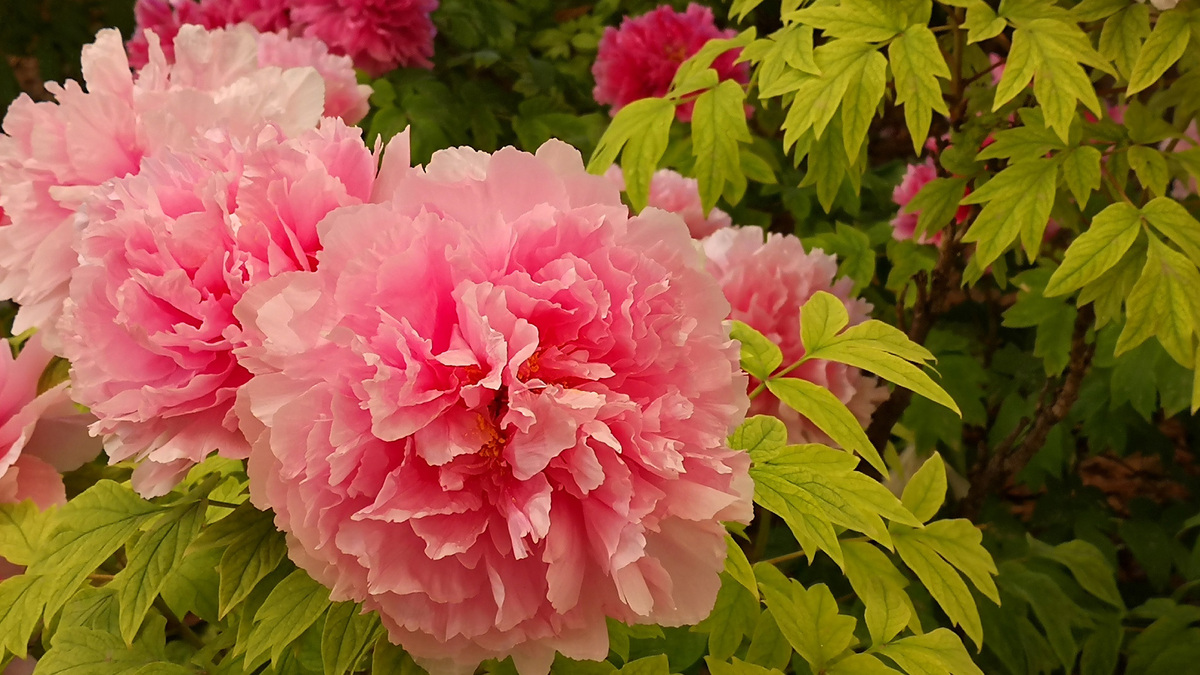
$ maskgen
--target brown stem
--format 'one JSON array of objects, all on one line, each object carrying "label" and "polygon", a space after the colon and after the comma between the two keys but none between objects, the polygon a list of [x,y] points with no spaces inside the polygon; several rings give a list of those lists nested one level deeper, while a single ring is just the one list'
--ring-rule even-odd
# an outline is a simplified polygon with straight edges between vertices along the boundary
[{"label": "brown stem", "polygon": [[[958,238],[957,223],[952,223],[945,231],[939,251],[939,258],[931,275],[927,291],[923,279],[917,282],[918,299],[914,306],[912,321],[907,330],[908,338],[919,344],[923,344],[933,326],[936,317],[948,308],[948,295],[958,284],[959,274],[956,266],[962,251],[962,245]],[[891,431],[911,402],[912,391],[898,386],[890,396],[876,411],[867,430],[868,438],[881,453],[891,435]]]},{"label": "brown stem", "polygon": [[[1055,425],[1065,419],[1078,398],[1081,384],[1089,368],[1095,348],[1094,344],[1086,342],[1086,333],[1095,320],[1091,305],[1079,309],[1074,327],[1068,372],[1052,393],[1052,381],[1047,381],[1032,421],[1024,418],[1009,436],[988,453],[984,440],[980,442],[980,455],[972,472],[970,489],[961,507],[962,516],[972,519],[977,517],[987,495],[1005,485],[1009,479],[1023,469],[1043,446],[1049,433]],[[1028,431],[1018,446],[1017,442],[1027,427]]]}]

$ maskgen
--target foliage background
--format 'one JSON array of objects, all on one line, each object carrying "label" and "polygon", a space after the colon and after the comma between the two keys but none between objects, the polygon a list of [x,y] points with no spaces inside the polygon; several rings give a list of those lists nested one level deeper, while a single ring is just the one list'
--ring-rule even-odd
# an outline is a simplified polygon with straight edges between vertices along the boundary
[{"label": "foliage background", "polygon": [[[1070,292],[1051,295],[1046,290],[1080,234],[1106,221],[1123,233],[1114,203],[1144,211],[1168,198],[1164,183],[1198,175],[1200,157],[1179,145],[1200,101],[1200,6],[1186,1],[1168,13],[1180,26],[1167,36],[1162,14],[1132,1],[952,0],[933,4],[931,19],[948,69],[933,81],[947,109],[929,117],[943,178],[972,182],[976,207],[967,231],[991,253],[971,267],[971,248],[952,224],[942,249],[891,240],[892,190],[907,164],[916,162],[910,107],[896,102],[897,85],[889,84],[879,106],[870,105],[864,155],[835,161],[837,148],[814,146],[807,164],[784,152],[790,92],[765,96],[763,62],[788,13],[807,3],[739,0],[733,8],[756,33],[756,113],[726,175],[747,177],[705,189],[738,223],[796,235],[839,256],[842,270],[875,306],[875,317],[899,326],[937,358],[937,382],[952,395],[962,416],[923,398],[896,394],[866,432],[901,482],[936,451],[947,465],[952,499],[939,509],[943,517],[965,516],[978,525],[998,571],[993,591],[987,572],[944,563],[926,575],[902,553],[910,572],[895,571],[925,632],[963,622],[966,602],[977,607],[984,648],[965,639],[972,659],[987,673],[1188,673],[1200,657],[1200,470],[1195,461],[1194,371],[1175,357],[1194,354],[1200,309],[1182,337],[1163,322],[1200,292],[1184,269],[1174,306],[1159,292],[1135,301],[1138,259],[1128,277],[1091,292],[1097,303],[1077,308]],[[373,665],[375,672],[414,672],[408,657],[376,640],[377,625],[352,618],[352,607],[326,607],[306,576],[294,572],[261,515],[235,504],[244,478],[235,466],[208,466],[174,496],[150,506],[106,478],[121,480],[123,468],[88,467],[68,482],[75,493],[95,485],[55,518],[85,517],[98,504],[123,503],[127,517],[98,525],[83,541],[30,513],[19,514],[29,561],[60,576],[114,580],[146,549],[149,533],[177,543],[159,594],[127,600],[120,584],[68,594],[61,583],[44,590],[63,609],[53,644],[61,653],[125,654],[124,636],[135,644],[126,672],[197,672],[190,666],[238,643],[247,660],[222,660],[212,672],[251,672],[271,661],[271,672],[329,672]],[[375,82],[367,136],[385,138],[412,124],[415,162],[443,147],[466,144],[487,151],[511,144],[530,151],[555,136],[593,154],[612,119],[592,101],[590,70],[602,28],[655,6],[646,1],[444,0],[435,18],[439,31],[435,70],[399,71]],[[805,650],[805,634],[820,635],[823,643],[887,649],[874,629],[888,584],[874,588],[826,555],[797,555],[796,531],[764,511],[741,544],[749,562],[772,561],[767,567],[733,567],[711,623],[695,631],[613,628],[613,664],[593,672],[657,673],[861,672],[892,672],[889,661],[827,663],[843,651]],[[79,50],[101,26],[133,27],[128,0],[13,0],[0,6],[0,105],[22,91],[43,99],[39,82],[78,77]],[[1090,155],[1085,146],[1103,150],[1105,176],[1061,170],[1033,211],[1054,218],[1064,230],[1031,252],[1010,250],[1024,222],[1006,242],[986,235],[1039,184],[1019,169]],[[1144,50],[1176,54],[1164,67],[1144,71],[1123,123],[1086,124],[1075,98],[1059,106],[1037,82],[1081,73],[1091,94],[1064,84],[1055,91],[1106,105],[1124,100]],[[1012,100],[995,108],[987,53],[1013,59],[1020,46],[1052,44],[1030,87],[1012,84]],[[1176,232],[1150,221],[1169,267],[1179,258],[1197,265],[1197,195],[1183,194]],[[12,624],[33,585],[0,587],[0,635],[11,652],[36,626]],[[697,171],[696,126],[674,123],[659,163],[692,175]],[[817,12],[787,24],[815,26],[829,39],[887,43]],[[102,555],[67,563],[44,551],[84,549],[103,539]],[[189,616],[230,628],[211,644],[193,632]],[[1061,38],[1036,42],[1055,23],[1076,27],[1088,47]],[[1131,323],[1159,336],[1124,351],[1121,334]],[[928,672],[975,673],[952,655],[927,663]],[[780,77],[803,78],[802,56],[788,54]],[[942,503],[921,505],[914,494],[904,505],[930,519]],[[283,616],[300,616],[296,631],[271,632]],[[917,483],[937,493],[936,461]],[[1143,256],[1156,247],[1143,237],[1126,247]],[[78,667],[47,656],[44,673]],[[846,551],[862,551],[863,537],[846,537]],[[559,672],[592,672],[584,664],[560,664]],[[956,611],[938,595],[967,596]],[[875,3],[845,1],[841,6],[870,11]],[[250,549],[248,560],[226,560],[230,551]],[[351,645],[330,658],[326,642]],[[0,541],[11,547],[12,529],[0,529]],[[996,140],[989,151],[976,155],[988,135]],[[141,609],[136,620],[127,617],[127,602]],[[998,176],[1016,168],[1007,187]]]}]

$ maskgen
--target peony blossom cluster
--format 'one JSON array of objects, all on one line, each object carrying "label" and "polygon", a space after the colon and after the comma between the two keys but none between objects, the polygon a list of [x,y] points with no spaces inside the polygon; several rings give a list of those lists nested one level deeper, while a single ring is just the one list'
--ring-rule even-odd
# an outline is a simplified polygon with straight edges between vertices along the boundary
[{"label": "peony blossom cluster", "polygon": [[[661,169],[653,174],[650,184],[647,206],[674,213],[684,219],[693,238],[699,239],[709,235],[721,228],[733,226],[729,215],[714,206],[706,217],[703,208],[697,179],[684,176],[670,169]],[[623,192],[626,188],[623,174],[618,166],[614,165],[604,175],[617,186]]]},{"label": "peony blossom cluster", "polygon": [[[780,346],[786,365],[799,360],[805,353],[800,337],[800,309],[817,291],[826,291],[840,298],[847,309],[852,326],[867,320],[872,305],[850,296],[852,281],[846,277],[836,281],[837,269],[836,258],[819,250],[805,251],[800,240],[793,236],[772,233],[764,240],[758,227],[723,228],[700,242],[708,260],[708,269],[717,280],[732,307],[729,317],[746,323]],[[845,404],[863,426],[869,423],[872,413],[889,392],[876,379],[844,364],[812,359],[788,374],[825,387]],[[751,404],[750,413],[778,416],[788,427],[790,441],[798,443],[830,442],[822,432],[768,392],[763,392]]]},{"label": "peony blossom cluster", "polygon": [[143,157],[162,151],[185,152],[214,128],[231,137],[253,139],[267,123],[289,137],[316,127],[327,105],[325,81],[312,67],[265,66],[259,62],[260,36],[249,28],[207,31],[187,25],[175,39],[176,61],[169,66],[155,38],[151,40],[151,62],[133,78],[117,31],[101,31],[95,43],[84,48],[83,63],[86,91],[76,82],[48,86],[58,101],[36,103],[22,96],[9,108],[0,137],[0,203],[6,217],[0,224],[0,299],[11,299],[21,304],[14,330],[41,329],[53,350],[59,348],[56,324],[68,292],[68,280],[78,263],[74,245],[86,221],[78,210],[104,182],[137,173]]},{"label": "peony blossom cluster", "polygon": [[[53,356],[35,336],[26,342],[15,359],[7,341],[0,340],[0,503],[15,503],[31,499],[40,509],[66,502],[66,493],[59,471],[76,469],[99,454],[101,448],[98,440],[90,438],[87,427],[92,418],[76,409],[68,394],[68,383],[61,382],[39,394],[39,383]],[[0,557],[0,580],[16,571],[8,562]]]},{"label": "peony blossom cluster", "polygon": [[[677,12],[667,5],[663,5],[642,16],[625,18],[619,28],[605,28],[592,69],[596,84],[592,95],[599,104],[612,106],[613,113],[638,99],[666,96],[673,79],[681,64],[700,50],[709,40],[734,37],[737,31],[717,29],[711,8],[691,3],[684,12]],[[741,50],[731,50],[718,57],[712,65],[721,80],[731,79],[744,84],[749,80],[748,64],[735,62]],[[692,101],[676,108],[679,120],[690,121],[694,105]]]},{"label": "peony blossom cluster", "polygon": [[231,410],[236,391],[250,377],[232,355],[242,338],[232,308],[250,287],[283,272],[314,269],[319,244],[316,225],[332,210],[370,199],[376,164],[357,130],[327,117],[319,128],[288,139],[272,124],[247,140],[214,129],[185,151],[166,150],[144,157],[136,174],[107,182],[82,208],[88,223],[76,247],[80,264],[72,274],[66,311],[58,327],[75,382],[74,397],[98,415],[94,430],[106,437],[106,451],[112,460],[141,459],[132,482],[144,496],[164,495],[190,467],[214,451],[233,458],[245,458],[249,450]]},{"label": "peony blossom cluster", "polygon": [[287,272],[250,288],[234,309],[246,344],[235,352],[254,377],[238,391],[237,409],[250,449],[251,496],[256,506],[274,509],[277,526],[289,534],[292,559],[341,598],[378,611],[391,636],[432,673],[470,673],[481,659],[511,655],[521,673],[546,673],[556,651],[577,659],[602,659],[608,653],[607,617],[630,623],[689,624],[711,612],[725,555],[724,520],[747,522],[752,513],[748,455],[728,450],[725,439],[747,410],[746,381],[724,321],[730,309],[678,216],[652,208],[631,218],[611,181],[587,174],[576,150],[552,140],[532,155],[507,148],[491,154],[465,149],[440,151],[425,169],[409,166],[406,136],[390,143],[375,187],[379,203],[335,210],[318,225],[323,245],[315,272]]},{"label": "peony blossom cluster", "polygon": [[192,24],[210,28],[247,24],[265,33],[275,33],[309,41],[318,40],[334,54],[347,57],[358,67],[377,77],[398,67],[432,67],[433,41],[437,31],[429,15],[439,6],[437,0],[178,0],[138,0],[135,9],[138,28],[129,44],[131,60],[138,68],[147,61],[147,35],[150,30],[169,42],[182,26]]}]

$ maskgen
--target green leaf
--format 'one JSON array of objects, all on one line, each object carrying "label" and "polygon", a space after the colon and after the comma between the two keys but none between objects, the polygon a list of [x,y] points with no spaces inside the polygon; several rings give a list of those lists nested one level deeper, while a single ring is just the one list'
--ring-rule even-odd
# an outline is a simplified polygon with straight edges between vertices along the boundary
[{"label": "green leaf", "polygon": [[1091,543],[1077,539],[1053,547],[1046,545],[1027,535],[1031,542],[1031,548],[1036,555],[1055,561],[1067,567],[1080,586],[1093,595],[1118,608],[1124,608],[1124,604],[1116,584],[1115,573],[1099,549]]},{"label": "green leaf", "polygon": [[957,404],[950,395],[915,365],[898,356],[857,340],[841,340],[810,353],[811,357],[829,360],[847,364],[873,373],[888,381],[909,389],[920,395],[944,406],[961,416],[961,412]]},{"label": "green leaf", "polygon": [[1038,19],[1031,21],[1014,31],[1011,49],[1005,71],[997,90],[993,111],[1014,98],[1033,78],[1035,95],[1043,111],[1047,127],[1054,129],[1062,140],[1066,143],[1071,124],[1076,115],[1077,102],[1081,102],[1097,115],[1102,114],[1102,109],[1090,79],[1081,66],[1080,61],[1108,71],[1107,61],[1092,48],[1090,41],[1076,24],[1053,19]]},{"label": "green leaf", "polygon": [[745,657],[746,661],[769,668],[785,669],[790,661],[793,653],[790,645],[782,634],[775,619],[770,611],[766,610],[760,614]]},{"label": "green leaf", "polygon": [[1193,337],[1200,314],[1200,300],[1195,291],[1200,285],[1200,275],[1193,262],[1151,236],[1145,267],[1126,300],[1127,322],[1119,337],[1115,352],[1117,356],[1137,346],[1153,335],[1177,362],[1188,368],[1194,363],[1194,348]]},{"label": "green leaf", "polygon": [[1128,6],[1127,0],[1084,0],[1070,10],[1072,15],[1077,21],[1084,22],[1098,21],[1114,14]]},{"label": "green leaf", "polygon": [[42,512],[32,500],[26,500],[13,504],[0,504],[0,557],[15,565],[25,566],[31,564],[44,544],[56,520],[57,511],[53,508]]},{"label": "green leaf", "polygon": [[911,622],[915,612],[912,603],[904,589],[908,581],[876,546],[865,542],[844,542],[843,547],[845,573],[853,589],[865,605],[865,620],[874,645],[888,643]]},{"label": "green leaf", "polygon": [[1077,203],[1081,209],[1086,207],[1092,192],[1101,186],[1101,154],[1099,150],[1091,146],[1081,146],[1071,150],[1065,157],[1062,167],[1063,176]]},{"label": "green leaf", "polygon": [[627,192],[635,210],[640,211],[647,203],[650,178],[666,149],[670,128],[675,115],[675,103],[667,99],[655,98],[645,98],[633,102],[618,111],[609,127],[601,138],[588,164],[588,171],[595,174],[602,174],[610,168],[620,153],[622,158],[621,165],[626,183]]},{"label": "green leaf", "polygon": [[784,403],[804,416],[843,449],[859,454],[878,470],[885,472],[886,466],[871,443],[860,423],[839,399],[826,388],[798,378],[784,377],[767,382],[768,389]]},{"label": "green leaf", "polygon": [[802,343],[807,353],[813,352],[834,339],[839,331],[846,327],[849,322],[848,312],[840,299],[825,291],[817,291],[802,306],[800,316],[800,330]]},{"label": "green leaf", "polygon": [[981,161],[989,159],[1004,158],[1015,162],[1043,158],[1048,151],[1064,149],[1068,146],[1061,140],[1053,130],[1044,127],[1038,122],[1030,120],[1028,124],[1000,131],[994,135],[995,141],[980,151],[975,159]]},{"label": "green leaf", "polygon": [[1080,660],[1080,675],[1112,675],[1116,672],[1125,631],[1119,618],[1115,617],[1113,619],[1099,622],[1096,630],[1085,640]]},{"label": "green leaf", "polygon": [[41,582],[45,579],[23,574],[8,578],[0,583],[0,649],[0,653],[6,650],[20,658],[25,658],[29,641],[41,617],[46,597],[46,584]]},{"label": "green leaf", "polygon": [[824,671],[824,675],[893,675],[900,672],[887,666],[871,654],[863,653],[849,655],[843,659],[836,662]]},{"label": "green leaf", "polygon": [[29,568],[29,574],[46,577],[47,602],[45,616],[52,616],[69,598],[89,574],[94,572],[103,562],[126,542],[150,517],[159,512],[160,508],[140,498],[129,488],[108,480],[103,480],[70,501],[59,512],[58,525],[39,557]]},{"label": "green leaf", "polygon": [[947,480],[944,464],[939,453],[935,452],[923,464],[907,483],[904,488],[901,500],[904,506],[921,522],[926,522],[933,518],[944,503],[947,487]]},{"label": "green leaf", "polygon": [[1095,216],[1090,227],[1071,244],[1066,253],[1063,262],[1050,278],[1045,289],[1046,296],[1061,296],[1080,288],[1096,280],[1116,265],[1133,244],[1141,230],[1141,219],[1139,211],[1133,206],[1125,202],[1116,202]]},{"label": "green leaf", "polygon": [[846,156],[852,161],[858,157],[867,137],[871,122],[875,116],[877,109],[885,94],[887,81],[887,59],[879,52],[871,52],[861,63],[861,70],[856,81],[845,93],[841,108],[842,129]]},{"label": "green leaf", "polygon": [[840,654],[854,642],[853,632],[857,622],[853,617],[838,614],[837,602],[825,584],[818,584],[806,589],[797,581],[791,580],[786,592],[771,585],[763,585],[762,590],[767,606],[771,611],[781,631],[798,654],[808,662],[814,672],[821,672],[829,661]]},{"label": "green leaf", "polygon": [[697,631],[708,632],[708,653],[717,659],[724,660],[733,655],[741,645],[744,637],[753,631],[759,615],[758,587],[755,583],[754,596],[739,582],[726,573],[721,576],[722,583],[712,612],[696,627]]},{"label": "green leaf", "polygon": [[385,636],[377,640],[373,654],[371,675],[429,675],[426,671],[415,663],[409,654],[400,647],[390,644]]},{"label": "green leaf", "polygon": [[896,551],[904,562],[917,576],[953,623],[961,626],[966,634],[978,645],[982,645],[983,630],[977,607],[968,588],[959,574],[930,544],[917,535],[921,531],[910,528],[894,527],[892,531]]},{"label": "green leaf", "polygon": [[1127,80],[1132,73],[1135,64],[1142,49],[1143,40],[1150,35],[1149,8],[1143,4],[1127,4],[1105,21],[1099,41],[1099,51],[1114,63],[1123,77]]},{"label": "green leaf", "polygon": [[1142,214],[1151,225],[1182,250],[1194,264],[1200,265],[1200,223],[1179,203],[1170,198],[1158,197],[1147,203],[1142,209]]},{"label": "green leaf", "polygon": [[745,92],[739,83],[733,80],[726,80],[719,85],[701,94],[696,100],[692,123],[693,153],[696,159],[695,174],[698,179],[703,208],[706,214],[715,205],[726,183],[734,174],[741,175],[740,143],[752,141],[744,111]]},{"label": "green leaf", "polygon": [[363,613],[360,605],[350,602],[340,602],[332,605],[327,614],[322,634],[321,647],[324,675],[343,675],[354,670],[355,665],[372,641],[376,639],[380,629],[377,617],[374,613]]},{"label": "green leaf", "polygon": [[1010,561],[1005,563],[1001,581],[1007,591],[1017,594],[1029,604],[1045,632],[1052,650],[1059,662],[1068,671],[1072,670],[1079,647],[1072,630],[1072,626],[1091,627],[1090,615],[1078,605],[1064,592],[1058,579],[1052,576],[1027,569],[1021,565]]},{"label": "green leaf", "polygon": [[958,637],[948,629],[940,628],[923,635],[912,636],[881,647],[878,652],[894,661],[910,674],[953,675],[984,675],[982,671],[975,665]]},{"label": "green leaf", "polygon": [[[797,514],[858,531],[890,547],[891,541],[880,517],[896,522],[914,525],[920,524],[887,489],[877,482],[854,470],[859,460],[849,455],[821,445],[788,446],[774,451],[752,452],[751,475],[755,482],[755,501],[784,518],[791,525]],[[802,532],[809,524],[799,523]]]},{"label": "green leaf", "polygon": [[1169,169],[1165,159],[1159,151],[1153,148],[1135,145],[1128,148],[1128,161],[1142,185],[1160,198],[1164,196],[1170,179]]},{"label": "green leaf", "polygon": [[277,567],[286,555],[286,543],[282,534],[276,531],[270,518],[261,518],[234,538],[223,553],[218,568],[220,576],[219,595],[219,615],[223,618],[252,592],[257,584]]},{"label": "green leaf", "polygon": [[986,204],[964,237],[965,242],[977,244],[974,260],[982,267],[992,264],[1019,236],[1030,256],[1036,255],[1054,203],[1059,160],[1055,159],[1036,159],[1013,164],[962,200],[962,204]]},{"label": "green leaf", "polygon": [[87,674],[122,675],[154,674],[159,675],[186,675],[194,673],[192,669],[158,659],[151,653],[138,647],[128,648],[122,642],[120,637],[94,630],[79,628],[68,628],[55,634],[53,647],[38,661],[37,670],[38,675],[83,675]]},{"label": "green leaf", "polygon": [[813,28],[809,26],[793,25],[782,29],[763,42],[767,44],[768,48],[756,73],[760,98],[770,98],[794,91],[805,79],[802,74],[819,75],[821,71],[814,58]]},{"label": "green leaf", "polygon": [[949,79],[951,74],[935,37],[928,27],[922,24],[913,24],[889,45],[888,52],[897,92],[897,103],[904,105],[907,126],[916,152],[921,153],[931,122],[933,110],[945,116],[949,114],[938,79]]},{"label": "green leaf", "polygon": [[113,584],[117,588],[120,613],[120,633],[127,645],[132,643],[148,610],[161,591],[170,572],[180,564],[189,545],[198,533],[203,522],[205,507],[202,502],[193,502],[175,507],[158,518],[130,549],[126,568],[116,575]]},{"label": "green leaf", "polygon": [[774,669],[769,669],[752,663],[748,663],[735,658],[729,663],[724,663],[711,657],[706,657],[705,661],[711,675],[782,675],[781,671]]},{"label": "green leaf", "polygon": [[959,202],[964,196],[967,178],[936,178],[923,186],[910,202],[904,207],[904,213],[918,213],[918,220],[914,233],[914,238],[929,237],[939,231],[955,217],[959,208]]},{"label": "green leaf", "polygon": [[1132,69],[1126,95],[1131,96],[1159,81],[1163,74],[1185,53],[1190,37],[1190,19],[1188,9],[1176,9],[1162,12],[1159,16],[1152,32],[1144,44]]},{"label": "green leaf", "polygon": [[757,582],[752,568],[744,552],[731,535],[726,534],[727,554],[725,570],[732,578],[743,586],[753,595],[755,600],[759,599]]},{"label": "green leaf", "polygon": [[751,454],[773,452],[783,448],[787,443],[787,430],[783,422],[776,417],[764,415],[758,415],[749,418],[738,427],[730,437],[729,444],[731,449],[747,451]]},{"label": "green leaf", "polygon": [[996,37],[1006,29],[1008,24],[1003,18],[998,17],[994,10],[982,0],[969,0],[966,4],[968,10],[963,27],[968,28],[968,43],[971,44]]},{"label": "green leaf", "polygon": [[314,581],[302,570],[295,570],[272,590],[254,616],[254,627],[246,643],[238,646],[245,649],[245,660],[248,667],[257,660],[261,654],[269,652],[272,660],[278,662],[283,650],[299,637],[324,614],[330,606],[329,590]]},{"label": "green leaf", "polygon": [[789,14],[785,19],[790,22],[799,22],[823,30],[828,37],[849,39],[867,42],[880,42],[891,39],[903,30],[906,17],[896,11],[896,3],[885,0],[845,0],[838,6],[824,5],[811,7]]},{"label": "green leaf", "polygon": [[730,336],[741,343],[740,354],[741,366],[748,373],[759,380],[766,381],[775,370],[781,365],[783,357],[780,348],[756,330],[742,322],[733,319]]},{"label": "green leaf", "polygon": [[667,656],[664,654],[658,654],[633,661],[624,665],[618,672],[622,675],[669,675],[670,669]]},{"label": "green leaf", "polygon": [[[878,73],[886,73],[887,61],[873,46],[863,42],[841,39],[827,42],[815,50],[814,57],[821,75],[801,74],[794,100],[784,124],[787,134],[793,141],[812,128],[815,139],[820,139],[836,113],[840,109],[850,87],[867,80],[873,85],[878,84]],[[850,111],[849,117],[861,120],[862,109]],[[865,98],[855,97],[859,103],[865,102]],[[846,142],[847,147],[860,144]],[[869,113],[874,115],[873,105]],[[843,114],[843,123],[848,115]],[[847,130],[846,136],[852,136]]]}]

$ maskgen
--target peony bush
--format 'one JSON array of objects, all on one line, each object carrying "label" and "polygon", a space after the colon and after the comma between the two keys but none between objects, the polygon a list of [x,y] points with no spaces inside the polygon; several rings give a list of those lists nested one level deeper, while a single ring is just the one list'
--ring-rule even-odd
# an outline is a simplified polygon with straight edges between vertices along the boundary
[{"label": "peony bush", "polygon": [[0,674],[415,675],[940,675],[1187,672],[1199,657],[1200,504],[1194,450],[1200,401],[1200,202],[1196,126],[1200,108],[1200,3],[1184,1],[853,0],[660,4],[623,0],[580,6],[531,0],[131,0],[67,8],[36,0],[0,13],[0,129]]}]

